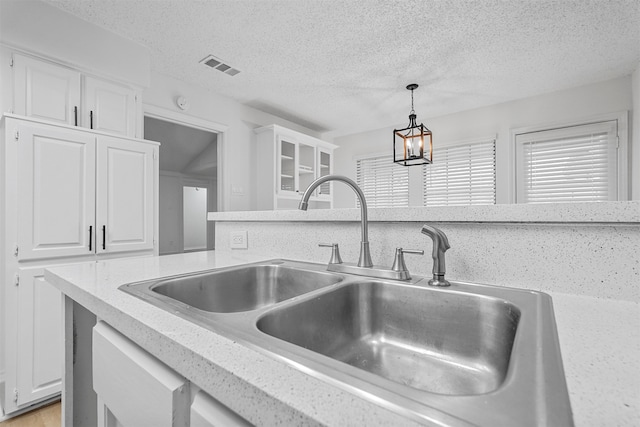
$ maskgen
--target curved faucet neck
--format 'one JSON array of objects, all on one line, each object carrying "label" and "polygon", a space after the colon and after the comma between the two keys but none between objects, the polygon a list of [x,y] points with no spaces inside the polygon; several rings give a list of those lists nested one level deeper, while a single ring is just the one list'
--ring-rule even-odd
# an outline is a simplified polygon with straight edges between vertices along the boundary
[{"label": "curved faucet neck", "polygon": [[357,184],[349,178],[341,175],[327,175],[314,180],[305,191],[299,204],[299,209],[303,210],[307,210],[308,206],[308,202],[314,190],[322,184],[328,181],[339,181],[349,186],[356,194],[360,203],[361,217],[361,248],[358,266],[363,267],[373,267],[370,254],[368,238],[368,225],[367,206],[364,194]]}]

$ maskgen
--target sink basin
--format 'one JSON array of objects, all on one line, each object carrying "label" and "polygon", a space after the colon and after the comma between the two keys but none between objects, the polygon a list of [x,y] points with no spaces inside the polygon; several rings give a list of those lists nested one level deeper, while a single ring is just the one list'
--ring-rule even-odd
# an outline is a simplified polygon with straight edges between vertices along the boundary
[{"label": "sink basin", "polygon": [[205,272],[162,280],[150,286],[151,291],[204,311],[220,313],[229,313],[253,310],[295,297],[314,290],[337,283],[342,280],[341,276],[322,272],[310,271],[279,265],[251,265],[232,269]]},{"label": "sink basin", "polygon": [[301,371],[422,424],[455,427],[488,426],[572,426],[573,422],[560,352],[551,299],[547,294],[523,289],[458,282],[446,288],[429,287],[426,279],[415,277],[409,281],[375,279],[343,273],[329,273],[324,265],[277,259],[257,263],[123,285],[120,289],[164,310],[207,328]]},{"label": "sink basin", "polygon": [[516,306],[499,299],[469,294],[451,293],[434,293],[417,286],[401,286],[380,282],[352,283],[312,299],[268,313],[257,322],[258,329],[272,336],[412,388],[447,395],[469,395],[486,393],[497,389],[506,377],[520,314]]}]

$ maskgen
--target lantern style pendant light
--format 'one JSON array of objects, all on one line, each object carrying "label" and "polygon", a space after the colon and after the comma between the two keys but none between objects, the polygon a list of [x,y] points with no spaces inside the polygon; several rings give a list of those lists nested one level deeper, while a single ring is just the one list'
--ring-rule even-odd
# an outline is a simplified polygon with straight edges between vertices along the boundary
[{"label": "lantern style pendant light", "polygon": [[409,126],[402,129],[394,129],[393,133],[394,143],[394,162],[406,166],[412,166],[432,163],[432,132],[423,124],[417,125],[413,99],[413,91],[419,87],[416,83],[407,85],[406,89],[411,90],[411,110],[409,116]]}]

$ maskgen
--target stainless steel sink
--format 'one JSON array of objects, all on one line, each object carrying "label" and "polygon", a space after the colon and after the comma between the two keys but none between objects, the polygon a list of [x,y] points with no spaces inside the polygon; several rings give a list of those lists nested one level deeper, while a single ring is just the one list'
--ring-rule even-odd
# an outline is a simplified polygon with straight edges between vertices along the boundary
[{"label": "stainless steel sink", "polygon": [[160,294],[201,310],[211,312],[228,313],[252,310],[279,302],[341,281],[342,277],[332,274],[293,268],[276,264],[274,265],[252,265],[218,271],[210,271],[172,278],[156,282],[149,289],[153,292]]},{"label": "stainless steel sink", "polygon": [[392,284],[381,282],[363,282],[350,284],[306,301],[267,313],[258,322],[257,327],[267,334],[398,383],[420,390],[449,395],[472,395],[490,392],[497,389],[506,378],[520,314],[517,307],[501,299],[456,293],[435,293],[421,287]]},{"label": "stainless steel sink", "polygon": [[214,331],[343,389],[421,423],[443,426],[569,426],[573,424],[550,296],[542,293],[519,289],[455,282],[445,289],[427,286],[427,280],[419,277],[407,281],[381,280],[341,273],[327,273],[325,265],[283,260],[274,260],[236,267],[124,285],[121,289],[163,309]]}]

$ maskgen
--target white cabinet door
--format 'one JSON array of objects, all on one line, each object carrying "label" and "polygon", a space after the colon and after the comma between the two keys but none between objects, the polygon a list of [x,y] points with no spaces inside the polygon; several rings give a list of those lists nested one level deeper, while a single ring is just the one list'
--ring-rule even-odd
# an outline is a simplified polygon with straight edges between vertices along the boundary
[{"label": "white cabinet door", "polygon": [[[329,175],[333,174],[333,155],[332,150],[322,148],[318,146],[317,161],[318,159],[317,174],[318,178]],[[332,200],[331,196],[332,192],[332,182],[326,182],[321,184],[317,191],[318,198],[323,199]]]},{"label": "white cabinet door", "polygon": [[16,323],[9,322],[7,327],[17,327],[17,357],[16,361],[17,397],[16,406],[27,404],[53,395],[61,391],[63,329],[62,320],[62,293],[44,280],[44,267],[36,268],[19,270],[18,303],[18,318]]},{"label": "white cabinet door", "polygon": [[100,321],[93,329],[92,357],[93,386],[98,398],[98,427],[139,427],[143,426],[164,427],[188,427],[190,394],[188,381],[105,323]]},{"label": "white cabinet door", "polygon": [[136,126],[135,120],[136,116],[136,92],[131,88],[87,76],[84,79],[84,94],[83,98],[84,106],[82,125],[92,129],[133,137],[135,136]]},{"label": "white cabinet door", "polygon": [[102,136],[98,138],[97,161],[97,174],[96,225],[98,229],[97,253],[109,253],[123,251],[153,249],[154,215],[154,152],[157,148],[153,145],[109,137]]},{"label": "white cabinet door", "polygon": [[27,116],[54,121],[70,125],[77,125],[80,103],[80,86],[81,76],[79,72],[44,61],[20,55],[14,53],[13,57],[14,87],[14,113]]},{"label": "white cabinet door", "polygon": [[93,252],[90,235],[96,233],[93,228],[95,215],[95,137],[89,134],[47,125],[31,123],[21,123],[18,128],[19,140],[6,142],[18,144],[18,232],[19,260],[54,257],[87,255]]},{"label": "white cabinet door", "polygon": [[287,138],[278,137],[277,140],[277,183],[276,193],[283,195],[288,195],[292,197],[296,197],[298,192],[298,182],[297,178],[298,150],[297,143]]}]

